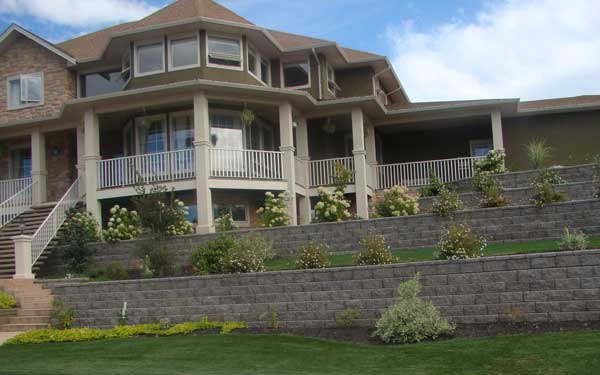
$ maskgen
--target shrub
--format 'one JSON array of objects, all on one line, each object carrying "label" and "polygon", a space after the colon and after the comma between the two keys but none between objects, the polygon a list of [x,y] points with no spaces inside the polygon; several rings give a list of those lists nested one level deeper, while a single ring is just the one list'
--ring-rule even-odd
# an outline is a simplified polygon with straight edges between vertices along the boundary
[{"label": "shrub", "polygon": [[415,215],[419,212],[419,207],[418,200],[406,187],[396,186],[384,191],[384,200],[377,207],[377,215],[384,217],[393,217]]},{"label": "shrub", "polygon": [[270,311],[268,312],[263,313],[259,316],[259,320],[268,322],[267,323],[267,327],[273,329],[278,329],[280,326],[280,321],[278,313],[274,311]]},{"label": "shrub", "polygon": [[232,215],[229,213],[224,213],[219,217],[215,220],[216,226],[216,232],[222,233],[223,232],[232,231],[237,229],[238,228],[234,225],[234,221]]},{"label": "shrub", "polygon": [[452,185],[448,183],[442,183],[441,179],[433,172],[430,175],[430,184],[421,188],[420,193],[422,197],[431,197],[439,195],[442,189],[452,190]]},{"label": "shrub", "polygon": [[215,274],[223,272],[222,266],[223,260],[230,250],[235,246],[236,240],[232,237],[224,235],[221,235],[213,240],[208,241],[202,245],[198,247],[196,251],[192,254],[191,263],[195,273],[200,274]]},{"label": "shrub", "polygon": [[360,318],[360,314],[357,310],[353,309],[347,309],[342,311],[337,314],[335,319],[337,327],[350,327],[354,325],[355,320],[359,319]]},{"label": "shrub", "polygon": [[486,239],[482,236],[477,236],[467,224],[452,224],[449,229],[444,231],[438,244],[435,258],[449,260],[476,258],[483,256],[483,253],[487,244]]},{"label": "shrub", "polygon": [[367,235],[358,243],[361,248],[361,251],[353,256],[353,263],[356,265],[371,265],[390,264],[394,262],[394,258],[382,235]]},{"label": "shrub", "polygon": [[339,191],[332,193],[327,192],[324,188],[320,187],[317,190],[319,197],[319,202],[314,206],[315,220],[317,222],[337,222],[350,219],[352,216],[348,210],[351,205],[349,201],[344,198],[343,192]]},{"label": "shrub", "polygon": [[491,150],[485,158],[474,163],[474,175],[472,181],[473,186],[476,191],[482,191],[492,175],[506,172],[505,163],[505,154],[504,150]]},{"label": "shrub", "polygon": [[53,302],[52,323],[54,328],[61,330],[69,329],[72,328],[75,312],[73,308],[64,308],[63,302],[55,300]]},{"label": "shrub", "polygon": [[67,218],[61,229],[59,237],[60,243],[64,246],[61,253],[61,256],[65,265],[67,272],[77,274],[82,273],[88,268],[90,259],[93,255],[93,250],[87,245],[91,242],[95,242],[99,241],[98,224],[89,212],[82,212],[72,209],[67,214]]},{"label": "shrub", "polygon": [[301,269],[314,269],[325,268],[330,265],[329,256],[329,247],[325,244],[312,242],[299,248],[299,257],[296,263],[296,268]]},{"label": "shrub", "polygon": [[538,182],[534,184],[534,193],[533,202],[536,207],[541,208],[548,204],[559,202],[566,200],[566,196],[562,193],[556,191],[553,184],[549,182]]},{"label": "shrub", "polygon": [[17,303],[15,299],[11,296],[0,290],[0,310],[5,309],[11,309],[17,307]]},{"label": "shrub", "polygon": [[509,204],[508,200],[502,193],[502,188],[498,182],[494,178],[490,184],[486,185],[482,193],[482,198],[480,201],[480,207],[484,208],[503,207]]},{"label": "shrub", "polygon": [[123,240],[131,240],[137,238],[141,233],[141,224],[139,216],[135,210],[130,211],[126,208],[122,208],[117,204],[110,209],[111,216],[108,223],[108,229],[103,231],[104,240],[111,242],[115,242]]},{"label": "shrub", "polygon": [[563,236],[559,244],[559,248],[564,251],[571,250],[586,250],[589,246],[589,241],[587,237],[583,232],[575,230],[570,232],[568,228],[564,228]]},{"label": "shrub", "polygon": [[121,262],[112,262],[104,271],[104,275],[107,279],[112,280],[124,280],[129,279],[129,275],[127,271]]},{"label": "shrub", "polygon": [[345,192],[346,186],[352,181],[353,175],[353,171],[345,167],[342,163],[336,162],[334,166],[333,185],[335,187],[335,191]]},{"label": "shrub", "polygon": [[536,170],[542,169],[546,167],[547,160],[550,158],[552,150],[551,147],[547,146],[546,141],[542,139],[533,139],[525,146],[527,154],[528,159],[532,168]]},{"label": "shrub", "polygon": [[443,189],[436,199],[434,201],[432,207],[432,212],[438,215],[443,216],[447,216],[454,212],[461,210],[465,207],[464,206],[458,195],[458,193]]},{"label": "shrub", "polygon": [[168,247],[163,237],[159,235],[155,235],[152,239],[141,242],[138,246],[138,254],[142,261],[142,267],[149,270],[151,274],[150,276],[161,277],[165,277],[174,276],[176,269],[174,261],[175,257],[173,250]]},{"label": "shrub", "polygon": [[443,318],[432,302],[427,302],[418,297],[421,286],[417,276],[411,280],[401,283],[398,288],[398,297],[396,303],[384,311],[380,319],[376,323],[376,329],[373,335],[378,337],[384,342],[388,344],[397,344],[416,343],[425,340],[433,340],[443,335],[449,335],[453,333],[455,327]]},{"label": "shrub", "polygon": [[237,240],[234,245],[224,257],[222,263],[223,271],[227,273],[237,273],[260,272],[265,272],[264,262],[273,257],[272,244],[259,234],[255,233],[250,233]]},{"label": "shrub", "polygon": [[262,227],[271,227],[286,226],[291,222],[287,212],[287,193],[281,193],[276,197],[272,192],[266,192],[264,206],[259,208],[257,212],[259,216]]}]

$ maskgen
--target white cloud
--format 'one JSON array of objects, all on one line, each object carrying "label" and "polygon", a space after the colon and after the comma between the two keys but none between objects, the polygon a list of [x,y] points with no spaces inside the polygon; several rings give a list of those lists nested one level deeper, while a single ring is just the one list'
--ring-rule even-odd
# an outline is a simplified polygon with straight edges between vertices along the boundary
[{"label": "white cloud", "polygon": [[386,34],[392,46],[392,62],[411,99],[417,101],[512,97],[531,99],[600,93],[600,21],[600,2],[596,0],[507,0],[488,6],[478,14],[473,22],[455,21],[440,25],[427,32],[417,31],[413,21],[404,21],[400,26],[388,29]]},{"label": "white cloud", "polygon": [[87,27],[135,20],[143,17],[158,9],[141,0],[27,0],[0,0],[0,13],[22,16],[30,16],[40,20],[62,25],[76,27]]}]

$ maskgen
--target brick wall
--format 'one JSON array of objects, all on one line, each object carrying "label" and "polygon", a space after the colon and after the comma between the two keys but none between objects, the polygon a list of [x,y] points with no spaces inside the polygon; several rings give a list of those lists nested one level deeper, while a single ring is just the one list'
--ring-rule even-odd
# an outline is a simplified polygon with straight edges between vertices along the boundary
[{"label": "brick wall", "polygon": [[423,286],[421,295],[436,304],[444,315],[456,323],[491,323],[515,319],[532,322],[593,321],[600,320],[600,250],[495,257],[452,262],[448,261],[411,263],[382,266],[352,267],[321,270],[276,272],[256,274],[230,275],[93,283],[48,283],[55,298],[75,309],[75,326],[104,327],[114,326],[124,301],[128,302],[128,317],[131,324],[156,322],[162,318],[168,317],[174,322],[194,320],[204,316],[217,320],[243,320],[254,326],[265,325],[258,317],[265,312],[276,311],[284,328],[335,326],[335,317],[339,312],[351,308],[359,311],[361,319],[356,323],[371,327],[382,310],[392,304],[398,284],[419,272]]},{"label": "brick wall", "polygon": [[48,173],[47,178],[47,200],[51,202],[59,200],[76,178],[77,174],[76,165],[77,161],[76,142],[74,130],[65,130],[65,131],[46,133],[46,165]]},{"label": "brick wall", "polygon": [[[67,100],[76,97],[76,82],[75,75],[67,70],[67,62],[57,55],[22,35],[18,35],[12,43],[3,53],[2,59],[0,59],[0,123],[4,123],[19,120],[24,120],[47,117],[58,114],[63,103]],[[7,110],[7,79],[12,76],[20,74],[36,73],[37,72],[44,72],[44,105],[15,110]]]}]

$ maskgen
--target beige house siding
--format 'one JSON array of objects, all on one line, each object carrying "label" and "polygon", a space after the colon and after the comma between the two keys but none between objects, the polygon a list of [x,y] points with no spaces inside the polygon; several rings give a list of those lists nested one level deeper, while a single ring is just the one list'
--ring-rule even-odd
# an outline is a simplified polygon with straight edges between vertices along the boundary
[{"label": "beige house siding", "polygon": [[336,80],[338,85],[342,91],[338,93],[338,97],[343,97],[345,98],[350,97],[369,96],[373,95],[373,72],[371,68],[366,67],[364,68],[341,70],[336,71]]}]

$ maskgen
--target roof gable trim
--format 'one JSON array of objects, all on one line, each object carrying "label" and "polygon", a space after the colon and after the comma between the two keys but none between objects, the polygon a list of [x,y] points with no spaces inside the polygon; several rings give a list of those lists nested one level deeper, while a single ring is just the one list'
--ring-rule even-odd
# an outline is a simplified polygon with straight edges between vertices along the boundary
[{"label": "roof gable trim", "polygon": [[26,30],[18,25],[13,23],[9,27],[0,37],[0,46],[5,42],[7,38],[15,32],[17,32],[33,41],[47,49],[66,60],[73,65],[77,63],[76,59],[66,53],[55,46],[51,43]]}]

